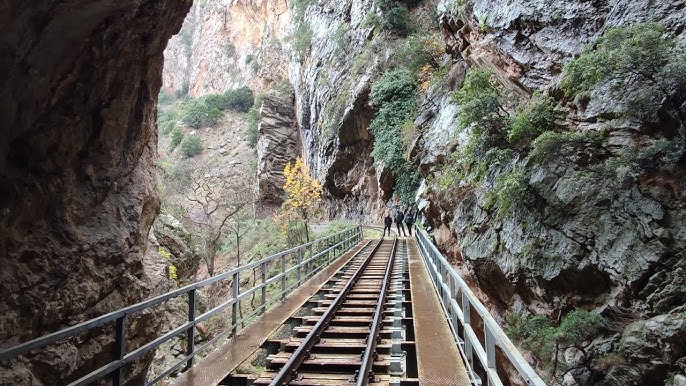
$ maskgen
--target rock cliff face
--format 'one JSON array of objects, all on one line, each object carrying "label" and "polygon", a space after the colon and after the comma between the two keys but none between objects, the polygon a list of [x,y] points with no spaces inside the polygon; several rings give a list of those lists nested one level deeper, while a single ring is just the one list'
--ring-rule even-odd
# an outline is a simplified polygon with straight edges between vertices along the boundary
[{"label": "rock cliff face", "polygon": [[289,67],[289,77],[296,93],[297,118],[307,159],[314,176],[323,182],[325,204],[331,217],[358,219],[376,219],[379,215],[384,202],[390,198],[388,182],[384,172],[377,169],[371,156],[372,137],[367,127],[374,113],[369,101],[371,83],[389,52],[389,47],[372,46],[370,42],[373,29],[364,25],[365,16],[373,12],[374,2],[370,0],[349,0],[345,1],[314,3],[303,10],[303,18],[312,36],[307,48],[292,55]]},{"label": "rock cliff face", "polygon": [[219,93],[246,85],[257,91],[263,91],[270,83],[283,79],[286,75],[285,62],[282,58],[281,43],[285,30],[291,22],[286,0],[208,0],[204,2],[196,2],[184,24],[180,33],[172,38],[165,53],[165,73],[163,91],[172,94],[182,90],[195,97],[211,93]]},{"label": "rock cliff face", "polygon": [[[499,314],[525,309],[556,316],[576,306],[599,310],[612,320],[617,310],[631,310],[637,321],[615,336],[611,347],[603,346],[595,353],[599,357],[613,351],[623,359],[603,379],[602,384],[643,385],[664,384],[671,374],[682,373],[686,349],[677,342],[685,332],[683,306],[686,294],[677,273],[683,270],[686,242],[681,224],[685,215],[686,187],[683,177],[686,170],[679,164],[656,170],[643,170],[634,178],[623,179],[614,174],[606,179],[591,177],[593,168],[604,164],[612,151],[621,148],[637,152],[655,136],[674,137],[668,120],[662,121],[657,130],[632,123],[628,124],[616,118],[619,101],[595,94],[594,99],[585,107],[568,104],[569,116],[563,125],[572,130],[596,130],[610,128],[605,144],[609,150],[586,148],[574,155],[558,148],[559,156],[543,164],[527,164],[523,158],[514,158],[502,165],[491,165],[484,184],[474,187],[454,186],[447,194],[428,189],[426,214],[437,231],[437,238],[449,254],[488,297],[483,299]],[[556,95],[563,64],[580,52],[584,44],[595,42],[605,29],[641,21],[660,20],[672,36],[683,39],[685,13],[683,3],[666,1],[649,8],[644,3],[631,1],[568,3],[529,1],[500,3],[473,1],[461,10],[451,2],[443,1],[439,8],[444,10],[441,20],[448,48],[455,60],[454,69],[463,67],[462,60],[473,67],[492,69],[500,83],[525,96],[537,90],[548,90]],[[455,114],[440,96],[434,97],[434,105],[440,105],[432,124],[426,125],[414,151],[416,164],[429,176],[449,153],[432,143],[437,131],[456,126],[449,117]],[[499,179],[509,176],[516,166],[526,169],[525,184],[531,188],[526,200],[513,215],[501,217],[493,211],[488,201]],[[576,382],[583,382],[585,374],[575,374]]]},{"label": "rock cliff face", "polygon": [[[617,113],[621,102],[596,89],[587,104],[565,99],[559,87],[563,66],[589,44],[594,44],[607,28],[660,20],[668,32],[683,43],[686,17],[683,1],[671,0],[658,2],[626,1],[557,2],[546,0],[488,1],[437,1],[407,2],[415,18],[435,4],[448,58],[443,58],[444,82],[426,88],[414,123],[418,130],[407,155],[424,178],[420,204],[439,244],[501,321],[511,312],[532,312],[558,318],[575,308],[596,310],[613,322],[612,332],[591,347],[595,370],[602,372],[601,380],[589,370],[572,371],[565,379],[566,384],[647,385],[677,384],[686,378],[685,315],[686,292],[684,285],[686,235],[682,225],[686,219],[686,171],[682,164],[637,170],[634,175],[621,174],[615,163],[622,153],[638,153],[656,138],[674,139],[673,121],[662,117],[648,126],[622,120]],[[283,40],[284,57],[288,58],[288,77],[294,89],[294,100],[270,101],[262,111],[263,121],[260,151],[263,200],[280,195],[279,173],[298,141],[315,177],[322,182],[329,216],[375,221],[392,195],[394,180],[370,155],[374,142],[368,127],[376,112],[369,100],[371,85],[388,67],[388,62],[398,44],[396,36],[381,40],[372,20],[380,2],[369,0],[299,2],[290,14],[294,25],[285,30],[289,37]],[[461,109],[449,95],[460,88],[469,69],[490,69],[500,85],[518,98],[529,98],[536,90],[553,96],[567,116],[556,123],[558,129],[579,132],[608,131],[601,144],[583,146],[571,152],[558,148],[556,157],[540,163],[531,162],[517,149],[507,160],[489,165],[480,184],[459,181],[440,190],[431,179],[449,160],[453,151],[467,145],[467,133],[455,135],[456,115]],[[511,176],[514,170],[525,170],[521,182],[527,189],[513,213],[505,215],[493,209],[492,196],[499,182]],[[189,75],[192,94],[230,85],[228,75],[205,81],[217,73],[199,65],[196,75]],[[592,173],[600,168],[611,171],[600,178]],[[205,20],[215,20],[222,11],[214,10]],[[294,105],[295,117],[289,115]]]},{"label": "rock cliff face", "polygon": [[[191,1],[167,0],[154,2],[137,0],[79,1],[66,4],[44,1],[27,3],[5,2],[0,20],[0,68],[5,83],[0,93],[0,116],[4,124],[0,146],[0,269],[0,347],[5,348],[136,302],[151,295],[152,281],[145,275],[143,259],[148,232],[160,205],[155,193],[154,165],[156,154],[156,97],[161,85],[162,53],[170,36],[178,30]],[[113,331],[91,334],[88,339],[62,342],[38,354],[29,354],[11,364],[0,364],[0,384],[66,384],[111,360]],[[129,350],[156,332],[158,322],[154,314],[144,313],[128,319]],[[144,362],[128,369],[126,375],[131,384],[138,384],[144,374]]]},{"label": "rock cliff face", "polygon": [[[563,66],[587,45],[595,42],[607,28],[652,20],[662,21],[670,35],[684,40],[684,5],[678,1],[666,1],[655,4],[636,1],[563,3],[547,1],[486,2],[477,0],[464,2],[438,1],[439,19],[450,58],[445,83],[428,89],[415,122],[419,133],[408,154],[422,175],[430,178],[467,139],[454,133],[459,108],[447,94],[460,88],[469,68],[489,68],[503,87],[526,99],[536,91],[548,92],[560,101],[568,117],[557,125],[573,131],[609,129],[601,148],[587,147],[572,155],[559,148],[559,156],[541,164],[529,163],[516,154],[506,162],[490,166],[483,183],[472,187],[457,184],[444,191],[425,183],[421,205],[442,248],[483,295],[483,299],[502,320],[507,313],[529,310],[556,318],[574,308],[596,309],[613,321],[617,313],[630,310],[636,322],[625,329],[619,328],[608,344],[595,346],[594,355],[601,357],[613,352],[623,358],[605,371],[604,384],[662,385],[671,373],[682,374],[686,351],[678,341],[683,334],[683,307],[686,297],[681,277],[686,241],[682,227],[686,202],[683,166],[679,164],[641,172],[627,180],[615,173],[604,179],[588,177],[598,167],[612,168],[610,160],[617,159],[618,150],[636,152],[656,137],[675,138],[668,120],[661,122],[663,128],[645,127],[618,118],[618,102],[598,92],[587,106],[564,100],[558,86]],[[323,182],[330,216],[375,219],[390,197],[392,183],[371,159],[372,137],[367,128],[375,112],[369,101],[370,84],[377,78],[394,47],[392,40],[380,47],[373,44],[375,31],[362,21],[375,8],[374,1],[311,2],[302,12],[310,39],[305,48],[292,45],[289,78],[295,90],[296,117],[306,156],[315,176]],[[524,168],[529,195],[519,211],[510,216],[499,216],[488,202],[490,193],[500,180],[509,176],[515,168]],[[578,372],[566,382],[588,383],[589,375]],[[643,345],[642,339],[665,343]]]},{"label": "rock cliff face", "polygon": [[284,195],[283,187],[285,180],[283,172],[286,165],[294,161],[301,152],[301,146],[297,128],[295,125],[293,105],[293,94],[289,91],[284,94],[272,93],[265,97],[260,110],[260,122],[258,127],[259,137],[257,145],[258,169],[258,211],[264,214],[268,214],[279,208],[283,201]]}]

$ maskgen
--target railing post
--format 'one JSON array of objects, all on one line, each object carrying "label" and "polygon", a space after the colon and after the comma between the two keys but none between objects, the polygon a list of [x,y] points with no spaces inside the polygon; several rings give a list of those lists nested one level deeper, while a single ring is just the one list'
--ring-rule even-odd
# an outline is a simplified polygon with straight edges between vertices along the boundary
[{"label": "railing post", "polygon": [[262,282],[263,286],[261,290],[261,310],[260,314],[266,311],[266,301],[267,285],[266,287],[267,275],[266,262],[262,262],[264,263],[261,263],[261,272]]},{"label": "railing post", "polygon": [[285,275],[286,267],[286,256],[282,254],[281,259],[281,288],[282,286],[281,293],[281,300],[285,299],[286,291],[286,273]]},{"label": "railing post", "polygon": [[[450,317],[453,323],[453,325],[456,330],[457,335],[460,336],[460,332],[464,330],[460,324],[458,314],[456,310],[453,306],[453,301],[457,302],[457,285],[454,278],[451,273],[450,280],[450,308],[449,306],[450,312]],[[463,339],[464,341],[464,336]]]},{"label": "railing post", "polygon": [[467,294],[462,290],[462,309],[465,328],[464,338],[465,346],[465,354],[467,358],[469,363],[473,366],[473,354],[472,343],[469,336],[466,332],[467,326],[471,324],[471,310],[470,301]]},{"label": "railing post", "polygon": [[310,243],[308,248],[309,252],[308,263],[307,267],[308,266],[307,270],[308,274],[308,278],[312,275],[313,267],[313,262],[312,258],[313,254],[313,247],[312,249],[313,244],[311,243]]},{"label": "railing post", "polygon": [[495,359],[495,341],[494,336],[488,325],[484,322],[485,345],[486,357],[486,361],[487,367],[492,369],[496,368]]},{"label": "railing post", "polygon": [[232,295],[233,299],[232,310],[232,336],[235,336],[237,332],[238,303],[237,298],[239,294],[239,272],[233,273],[232,284]]},{"label": "railing post", "polygon": [[[116,336],[114,348],[114,356],[115,360],[122,360],[124,356],[125,352],[125,315],[116,319]],[[119,366],[113,373],[112,384],[114,386],[120,386],[122,379],[121,380],[123,367]]]},{"label": "railing post", "polygon": [[301,268],[302,260],[302,250],[300,249],[298,249],[297,254],[297,275],[298,285],[300,285],[302,281],[302,266]]},{"label": "railing post", "polygon": [[[188,292],[188,300],[189,304],[188,313],[188,321],[195,321],[196,289],[192,289],[192,290]],[[195,327],[191,326],[187,331],[187,346],[186,355],[191,355],[194,351]],[[193,366],[193,358],[190,358],[186,365],[186,370]]]}]

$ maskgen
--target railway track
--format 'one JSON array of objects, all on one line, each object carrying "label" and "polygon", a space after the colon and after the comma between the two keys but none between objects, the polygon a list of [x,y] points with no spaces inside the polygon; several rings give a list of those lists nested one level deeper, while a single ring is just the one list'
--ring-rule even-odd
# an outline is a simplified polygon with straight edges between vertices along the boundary
[{"label": "railway track", "polygon": [[407,274],[406,243],[399,240],[374,240],[369,242],[352,261],[345,266],[312,298],[307,302],[299,316],[291,317],[292,336],[285,339],[270,340],[267,345],[272,347],[271,353],[266,360],[266,370],[256,379],[252,379],[246,384],[261,385],[402,385],[416,384],[411,377],[417,368],[413,355],[406,355],[414,352],[412,343],[407,342],[412,330],[411,311],[406,313],[404,306],[409,299],[409,280]]}]

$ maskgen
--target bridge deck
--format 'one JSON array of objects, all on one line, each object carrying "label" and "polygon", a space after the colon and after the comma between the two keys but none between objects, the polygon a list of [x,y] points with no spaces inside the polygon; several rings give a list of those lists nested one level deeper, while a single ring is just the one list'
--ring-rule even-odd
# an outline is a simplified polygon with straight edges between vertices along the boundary
[{"label": "bridge deck", "polygon": [[[415,240],[408,239],[409,264],[412,308],[419,380],[419,385],[471,385],[461,356],[456,346],[452,344],[453,338],[427,271],[423,264]],[[332,276],[355,255],[364,243],[359,245],[323,270],[291,294],[286,301],[271,309],[205,358],[199,360],[195,366],[174,381],[174,386],[213,386],[218,384],[235,368],[246,359],[267,340],[270,335],[275,331]]]}]

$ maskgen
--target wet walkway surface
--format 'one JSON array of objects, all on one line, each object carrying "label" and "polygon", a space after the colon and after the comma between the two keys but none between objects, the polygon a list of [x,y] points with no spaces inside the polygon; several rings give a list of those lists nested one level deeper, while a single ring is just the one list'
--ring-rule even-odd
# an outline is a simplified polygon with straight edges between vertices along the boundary
[{"label": "wet walkway surface", "polygon": [[454,339],[427,270],[422,261],[415,241],[413,239],[408,245],[414,328],[417,354],[417,361],[420,385],[465,386],[471,385],[463,360],[458,348],[454,343]]}]

